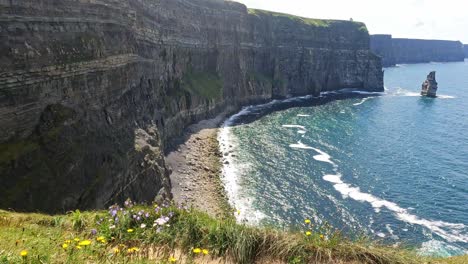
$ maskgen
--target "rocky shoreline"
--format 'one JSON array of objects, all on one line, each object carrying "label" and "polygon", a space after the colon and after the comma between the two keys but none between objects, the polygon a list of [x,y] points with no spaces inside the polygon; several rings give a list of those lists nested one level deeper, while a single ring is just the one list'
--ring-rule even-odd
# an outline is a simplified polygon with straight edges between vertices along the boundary
[{"label": "rocky shoreline", "polygon": [[172,186],[173,201],[177,203],[184,203],[208,214],[214,217],[222,217],[231,216],[232,209],[230,208],[224,188],[220,178],[222,171],[221,154],[217,138],[219,127],[226,117],[227,113],[223,113],[214,118],[201,121],[188,127],[185,131],[181,139],[184,140],[177,147],[166,155],[166,162],[172,171],[170,175]]}]

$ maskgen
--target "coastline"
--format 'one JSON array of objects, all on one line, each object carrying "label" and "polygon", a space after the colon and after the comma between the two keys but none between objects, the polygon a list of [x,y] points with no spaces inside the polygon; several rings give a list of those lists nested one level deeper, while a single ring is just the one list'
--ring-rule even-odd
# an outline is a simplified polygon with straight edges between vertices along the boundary
[{"label": "coastline", "polygon": [[211,216],[216,217],[232,217],[232,209],[229,204],[223,184],[221,180],[222,170],[221,154],[218,139],[219,128],[228,116],[228,112],[224,112],[213,118],[201,121],[188,127],[180,139],[184,140],[173,150],[166,155],[166,162],[172,171],[170,175],[173,198],[176,204],[183,203],[200,211],[205,212]]},{"label": "coastline", "polygon": [[[238,171],[232,167],[232,145],[225,140],[227,131],[223,131],[222,127],[228,122],[241,116],[249,115],[251,109],[262,110],[253,114],[253,119],[276,110],[289,108],[295,106],[310,106],[324,103],[341,98],[380,95],[380,92],[357,91],[344,89],[339,91],[329,92],[322,92],[318,98],[311,95],[294,97],[281,100],[273,100],[263,103],[247,106],[236,111],[227,110],[210,119],[205,119],[189,126],[184,130],[183,135],[175,139],[174,146],[165,156],[166,163],[171,171],[170,177],[173,200],[176,204],[184,204],[206,213],[213,217],[234,217],[240,220],[257,223],[264,218],[263,214],[253,209],[250,204],[252,200],[239,198],[234,185]],[[236,208],[228,200],[232,198]],[[224,177],[228,174],[228,183]],[[311,99],[319,100],[311,103]]]}]

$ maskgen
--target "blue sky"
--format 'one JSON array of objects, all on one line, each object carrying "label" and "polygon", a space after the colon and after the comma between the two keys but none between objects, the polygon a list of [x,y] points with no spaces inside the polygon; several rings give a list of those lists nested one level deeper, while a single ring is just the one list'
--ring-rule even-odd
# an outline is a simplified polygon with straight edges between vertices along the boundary
[{"label": "blue sky", "polygon": [[292,14],[307,17],[318,18],[341,19],[348,20],[352,18],[356,21],[360,21],[365,22],[371,34],[389,33],[396,37],[414,38],[458,40],[468,44],[468,0],[387,0],[383,1],[379,0],[233,0],[245,4],[251,8],[257,8]]}]

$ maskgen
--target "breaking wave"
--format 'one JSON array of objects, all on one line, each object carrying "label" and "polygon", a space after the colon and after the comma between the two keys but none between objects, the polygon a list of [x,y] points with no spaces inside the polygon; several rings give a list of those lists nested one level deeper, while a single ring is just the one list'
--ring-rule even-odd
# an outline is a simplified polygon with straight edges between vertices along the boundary
[{"label": "breaking wave", "polygon": [[369,203],[374,209],[378,213],[381,209],[385,208],[394,213],[395,217],[400,220],[408,223],[422,226],[427,228],[436,234],[450,242],[459,242],[468,243],[468,234],[464,233],[467,227],[461,223],[450,223],[442,221],[437,221],[421,218],[411,213],[406,209],[401,207],[396,203],[379,198],[369,193],[363,192],[357,187],[343,181],[342,176],[338,171],[338,167],[329,154],[319,149],[306,145],[299,141],[297,144],[291,144],[290,147],[293,148],[312,150],[316,151],[319,155],[312,156],[315,160],[333,165],[336,174],[332,175],[330,174],[322,176],[324,180],[332,183],[334,188],[345,198],[350,198],[357,201]]}]

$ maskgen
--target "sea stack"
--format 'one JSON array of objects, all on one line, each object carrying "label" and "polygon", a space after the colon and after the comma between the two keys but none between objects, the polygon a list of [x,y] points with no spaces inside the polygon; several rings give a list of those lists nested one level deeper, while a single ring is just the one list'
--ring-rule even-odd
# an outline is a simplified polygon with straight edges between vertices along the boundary
[{"label": "sea stack", "polygon": [[436,73],[437,72],[433,71],[432,72],[431,71],[422,85],[421,95],[423,96],[432,97],[436,97],[436,93],[438,88],[438,84],[435,77]]}]

